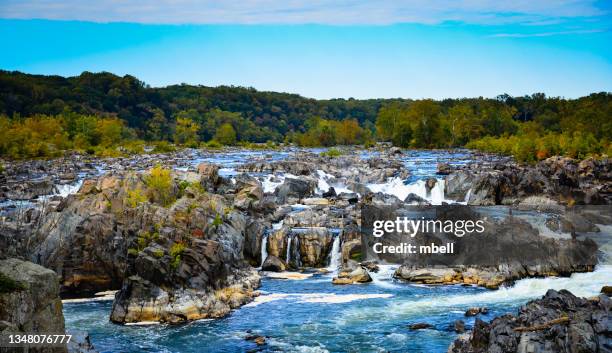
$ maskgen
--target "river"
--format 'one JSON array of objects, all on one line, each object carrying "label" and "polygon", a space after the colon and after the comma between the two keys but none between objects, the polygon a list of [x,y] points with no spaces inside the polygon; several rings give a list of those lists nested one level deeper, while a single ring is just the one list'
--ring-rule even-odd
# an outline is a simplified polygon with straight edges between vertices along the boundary
[{"label": "river", "polygon": [[[514,286],[493,291],[471,286],[427,286],[402,283],[392,278],[395,266],[383,265],[379,272],[372,274],[374,281],[368,284],[341,286],[331,285],[332,274],[338,260],[331,254],[329,269],[332,273],[312,272],[306,279],[294,280],[263,277],[260,296],[253,302],[235,311],[225,318],[214,320],[203,320],[180,325],[118,325],[108,322],[113,301],[92,301],[63,304],[67,330],[89,332],[93,345],[101,352],[241,352],[245,351],[278,352],[444,352],[457,335],[452,327],[455,320],[464,320],[469,330],[475,319],[463,316],[467,308],[475,306],[486,306],[490,312],[480,318],[487,320],[505,313],[515,313],[517,308],[528,300],[540,297],[549,289],[567,289],[580,296],[594,296],[612,277],[612,267],[605,262],[590,273],[575,274],[568,278],[525,279],[516,282]],[[412,175],[406,180],[390,180],[386,184],[368,185],[372,190],[394,194],[401,198],[411,192],[437,203],[444,200],[443,184],[426,196],[423,180],[435,176],[436,162],[445,162],[456,165],[468,163],[475,160],[469,151],[412,151],[401,157]],[[239,164],[253,158],[280,159],[288,157],[289,152],[254,152],[236,151],[194,157],[194,165],[204,160],[223,165],[222,174],[231,178]],[[423,322],[434,325],[432,329],[414,331],[408,330],[408,324]],[[249,335],[266,336],[266,344],[260,347],[245,338]],[[328,186],[324,173],[320,174],[319,187]],[[266,185],[269,176],[259,175]],[[268,184],[268,191],[276,185]],[[372,154],[363,154],[364,159]],[[342,184],[333,186],[342,189]]]}]

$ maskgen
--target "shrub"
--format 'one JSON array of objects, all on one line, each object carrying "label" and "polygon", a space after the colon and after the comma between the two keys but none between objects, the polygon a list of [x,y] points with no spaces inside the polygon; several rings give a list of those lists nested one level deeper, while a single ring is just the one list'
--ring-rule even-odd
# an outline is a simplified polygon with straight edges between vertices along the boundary
[{"label": "shrub", "polygon": [[322,152],[320,155],[324,157],[328,157],[332,158],[340,156],[344,154],[342,151],[336,148],[331,148],[326,151]]},{"label": "shrub", "polygon": [[172,245],[169,252],[172,259],[170,263],[171,267],[175,270],[180,265],[181,257],[182,254],[186,248],[186,247],[183,243],[177,242]]},{"label": "shrub", "polygon": [[128,194],[125,200],[129,207],[134,208],[138,206],[140,204],[146,201],[147,201],[147,199],[143,192],[141,188],[137,188],[137,189],[128,191]]},{"label": "shrub", "polygon": [[164,256],[164,251],[161,249],[157,249],[153,251],[153,255],[157,258],[160,258]]},{"label": "shrub", "polygon": [[173,182],[170,169],[166,169],[158,165],[150,170],[149,175],[145,178],[145,182],[149,190],[151,199],[158,202],[164,206],[168,206],[174,202],[173,187]]},{"label": "shrub", "polygon": [[213,139],[213,140],[208,141],[208,142],[203,144],[204,149],[205,148],[212,149],[219,149],[223,147],[219,142]]},{"label": "shrub", "polygon": [[216,227],[222,224],[223,224],[222,218],[221,218],[220,214],[217,213],[215,216],[214,221],[213,219],[212,225]]},{"label": "shrub", "polygon": [[160,141],[154,144],[154,146],[153,153],[164,153],[173,152],[176,150],[174,146],[167,141]]},{"label": "shrub", "polygon": [[133,249],[136,251],[136,254],[141,251],[145,249],[152,241],[155,241],[159,239],[159,233],[155,232],[151,233],[152,232],[142,231],[138,236],[136,240],[137,244],[137,249]]}]

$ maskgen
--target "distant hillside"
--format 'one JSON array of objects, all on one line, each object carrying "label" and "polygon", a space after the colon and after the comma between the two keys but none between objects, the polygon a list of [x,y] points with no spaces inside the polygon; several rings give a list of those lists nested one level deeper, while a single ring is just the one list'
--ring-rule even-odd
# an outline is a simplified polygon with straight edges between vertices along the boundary
[{"label": "distant hillside", "polygon": [[0,155],[12,158],[30,158],[54,156],[73,149],[104,155],[115,155],[129,149],[141,152],[144,141],[193,147],[262,143],[289,142],[304,146],[370,145],[375,141],[390,141],[397,146],[409,148],[434,148],[465,147],[512,155],[520,161],[534,162],[555,154],[584,159],[587,155],[612,155],[612,93],[602,92],[575,99],[548,97],[541,93],[520,97],[513,97],[505,94],[494,98],[430,99],[372,99],[364,100],[348,99],[314,100],[294,94],[258,91],[252,88],[223,86],[217,87],[196,86],[183,84],[154,89],[131,75],[120,77],[110,73],[84,73],[75,77],[46,76],[0,71],[0,127],[6,137],[0,141]]},{"label": "distant hillside", "polygon": [[326,119],[342,120],[348,118],[355,118],[362,124],[369,122],[373,127],[378,109],[384,101],[379,99],[365,100],[344,99],[324,100],[308,99],[295,94],[258,91],[252,88],[222,86],[218,87],[195,86],[183,84],[159,88],[152,88],[136,78],[129,75],[122,77],[106,72],[98,73],[85,72],[75,77],[32,75],[19,72],[0,71],[0,113],[10,116],[17,113],[24,117],[39,114],[57,115],[61,113],[67,108],[76,113],[102,115],[114,115],[126,121],[128,126],[137,130],[142,134],[158,109],[162,111],[167,119],[172,121],[178,112],[193,109],[202,114],[213,109],[239,113],[245,118],[253,122],[259,127],[266,127],[281,136],[290,131],[303,131],[306,119],[316,116]]}]

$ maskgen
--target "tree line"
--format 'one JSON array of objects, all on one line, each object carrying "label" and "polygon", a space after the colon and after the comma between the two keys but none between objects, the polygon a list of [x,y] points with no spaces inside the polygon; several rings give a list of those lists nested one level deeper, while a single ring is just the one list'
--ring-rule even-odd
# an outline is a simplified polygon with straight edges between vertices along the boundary
[{"label": "tree line", "polygon": [[440,148],[465,147],[513,155],[520,161],[531,162],[558,154],[581,158],[591,154],[610,154],[612,130],[612,93],[597,93],[576,99],[566,99],[538,94],[521,97],[502,95],[493,99],[481,98],[447,99],[443,100],[379,99],[360,100],[352,99],[315,100],[293,94],[258,91],[252,88],[224,86],[216,87],[196,86],[183,84],[159,88],[150,87],[129,74],[121,77],[108,73],[84,73],[75,77],[33,75],[17,72],[0,71],[0,128],[5,136],[0,142],[0,155],[9,158],[31,158],[55,156],[72,149],[108,156],[142,151],[145,144],[152,144],[160,151],[171,149],[173,144],[192,147],[263,143],[293,143],[303,146],[370,145],[376,141],[390,141],[395,145],[408,148]]}]

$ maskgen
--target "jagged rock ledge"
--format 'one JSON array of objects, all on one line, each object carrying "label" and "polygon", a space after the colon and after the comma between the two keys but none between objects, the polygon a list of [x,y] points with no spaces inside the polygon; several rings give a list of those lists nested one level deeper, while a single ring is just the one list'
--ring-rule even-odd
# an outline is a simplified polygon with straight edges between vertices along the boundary
[{"label": "jagged rock ledge", "polygon": [[551,289],[540,299],[530,301],[519,309],[517,316],[508,314],[495,318],[489,324],[477,318],[472,331],[461,336],[451,344],[447,353],[475,353],[496,352],[500,353],[531,352],[546,353],[569,352],[609,352],[612,348],[612,339],[610,325],[610,310],[612,306],[612,302],[608,296],[601,294],[597,297],[588,299],[577,297],[567,290],[556,291]]}]

